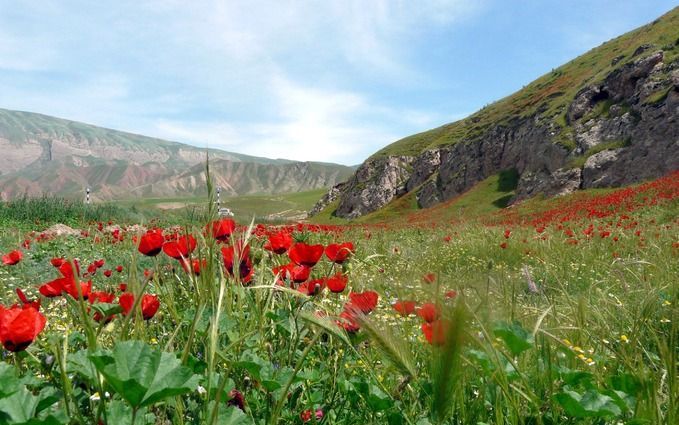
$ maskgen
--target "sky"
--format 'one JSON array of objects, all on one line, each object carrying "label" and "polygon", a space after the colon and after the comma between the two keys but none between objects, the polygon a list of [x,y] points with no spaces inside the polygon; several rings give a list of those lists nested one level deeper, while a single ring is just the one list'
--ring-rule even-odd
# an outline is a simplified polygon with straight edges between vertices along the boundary
[{"label": "sky", "polygon": [[679,1],[651,0],[313,0],[230,1],[190,0],[54,0],[0,0],[0,108],[30,111],[184,143],[264,157],[357,164],[381,148],[401,138],[463,118],[491,102],[512,93],[552,69],[614,37],[649,22],[678,5]]}]

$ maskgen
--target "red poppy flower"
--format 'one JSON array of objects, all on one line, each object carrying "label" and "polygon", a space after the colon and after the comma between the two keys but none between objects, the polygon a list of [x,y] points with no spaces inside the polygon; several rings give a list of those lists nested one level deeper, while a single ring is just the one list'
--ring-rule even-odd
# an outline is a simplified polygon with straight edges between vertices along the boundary
[{"label": "red poppy flower", "polygon": [[415,301],[398,301],[391,306],[402,316],[408,316],[414,313],[416,305]]},{"label": "red poppy flower", "polygon": [[505,239],[508,239],[509,238],[511,234],[511,230],[509,229],[507,229],[505,230],[503,235]]},{"label": "red poppy flower", "polygon": [[307,295],[311,296],[316,295],[322,291],[325,286],[326,280],[322,278],[320,279],[315,279],[301,284],[297,289],[301,292]]},{"label": "red poppy flower", "polygon": [[78,285],[80,285],[80,289],[83,299],[87,299],[91,291],[91,280],[85,283],[79,282],[79,270],[77,261],[74,260],[75,267],[69,262],[65,262],[58,268],[63,277],[54,280],[42,285],[39,289],[40,293],[47,297],[55,297],[60,295],[64,292],[68,293],[72,297],[78,299]]},{"label": "red poppy flower", "polygon": [[245,400],[243,394],[239,391],[234,388],[228,393],[229,399],[227,403],[227,405],[236,407],[243,411],[244,411],[245,404]]},{"label": "red poppy flower", "polygon": [[241,248],[238,243],[236,248],[233,246],[224,247],[220,250],[222,251],[224,265],[228,273],[232,276],[234,276],[234,263],[237,256],[239,261],[239,278],[242,283],[248,283],[251,281],[254,270],[252,264],[249,254],[250,249],[249,244]]},{"label": "red poppy flower", "polygon": [[454,299],[457,295],[457,291],[453,290],[452,290],[445,292],[445,297],[449,299]]},{"label": "red poppy flower", "polygon": [[16,288],[15,291],[22,304],[23,308],[31,307],[39,311],[41,306],[41,300],[39,299],[30,302],[24,293],[20,288]]},{"label": "red poppy flower", "polygon": [[138,251],[144,255],[149,256],[155,256],[159,254],[163,247],[164,242],[164,237],[161,229],[157,229],[153,230],[148,230],[145,234],[141,236],[138,247]]},{"label": "red poppy flower", "polygon": [[348,281],[348,276],[338,273],[328,278],[326,283],[329,290],[334,293],[340,293],[344,291],[347,285]]},{"label": "red poppy flower", "polygon": [[211,229],[212,236],[217,240],[221,241],[225,241],[229,239],[231,235],[234,232],[236,225],[233,219],[227,218],[223,218],[212,222]]},{"label": "red poppy flower", "polygon": [[309,410],[305,410],[300,414],[300,418],[304,423],[309,422],[312,420],[312,416],[315,416],[315,421],[320,421],[324,416],[323,412],[321,409],[317,409],[314,414],[313,410],[307,409]]},{"label": "red poppy flower", "polygon": [[122,273],[123,269],[123,266],[122,265],[118,265],[116,268],[116,270],[118,273]]},{"label": "red poppy flower", "polygon": [[373,291],[364,291],[366,292],[359,293],[351,292],[349,295],[350,301],[345,306],[345,310],[350,311],[357,310],[365,314],[372,312],[376,308],[378,300],[378,296],[377,292]]},{"label": "red poppy flower", "polygon": [[278,275],[281,281],[288,279],[296,283],[300,283],[305,281],[309,278],[311,271],[309,267],[297,265],[293,263],[288,264],[272,268],[273,273]]},{"label": "red poppy flower", "polygon": [[506,249],[507,248],[507,244],[506,242],[502,242],[500,245],[500,246],[502,249]]},{"label": "red poppy flower", "polygon": [[202,269],[207,266],[207,262],[205,259],[199,260],[201,259],[193,259],[190,263],[188,259],[183,258],[179,260],[182,267],[186,273],[192,273],[197,276],[200,275]]},{"label": "red poppy flower", "polygon": [[46,322],[46,318],[36,309],[30,306],[19,307],[15,306],[7,309],[0,304],[0,342],[8,351],[17,352],[25,350],[35,339],[40,332],[44,329]]},{"label": "red poppy flower", "polygon": [[319,261],[324,251],[323,245],[308,245],[304,243],[296,243],[288,250],[288,255],[291,260],[297,264],[312,267]]},{"label": "red poppy flower", "polygon": [[103,259],[98,260],[94,261],[94,265],[97,269],[103,267],[105,263],[105,260]]},{"label": "red poppy flower", "polygon": [[[113,303],[115,299],[115,294],[101,291],[96,292],[91,292],[88,300],[90,304],[101,303]],[[109,322],[113,319],[115,315],[111,315],[105,318],[99,312],[95,312],[93,317],[95,321],[100,322],[102,321]]]},{"label": "red poppy flower", "polygon": [[432,303],[425,303],[417,310],[417,314],[425,321],[428,323],[431,323],[438,319],[439,315],[439,311],[436,305]]},{"label": "red poppy flower", "polygon": [[340,326],[350,333],[354,333],[360,331],[360,325],[356,320],[353,314],[347,311],[343,311],[339,316],[339,320],[336,321],[337,325]]},{"label": "red poppy flower", "polygon": [[103,273],[105,277],[111,277],[112,273],[112,270],[108,269],[103,272]]},{"label": "red poppy flower", "polygon": [[[161,305],[156,295],[145,294],[142,296],[141,305],[142,315],[144,320],[150,320],[156,313]],[[126,292],[120,295],[118,303],[123,309],[123,314],[128,315],[131,311],[134,305],[135,299],[133,293]]]},{"label": "red poppy flower", "polygon": [[422,280],[426,283],[430,284],[436,281],[436,275],[433,273],[426,273],[422,278]]},{"label": "red poppy flower", "polygon": [[440,319],[430,323],[426,322],[421,325],[422,332],[429,343],[433,345],[440,346],[445,344],[446,335],[450,326],[450,322],[444,319]]},{"label": "red poppy flower", "polygon": [[53,266],[57,268],[61,266],[64,262],[65,260],[62,258],[55,258],[57,257],[53,258],[50,261]]},{"label": "red poppy flower", "polygon": [[22,251],[18,250],[14,250],[7,254],[2,256],[2,260],[3,264],[11,266],[11,265],[15,265],[20,262],[23,257]]},{"label": "red poppy flower", "polygon": [[167,242],[163,244],[162,249],[165,254],[174,259],[187,258],[192,251],[196,248],[196,242],[195,238],[191,235],[184,235],[176,240]]},{"label": "red poppy flower", "polygon": [[293,243],[293,239],[290,233],[283,231],[271,234],[270,234],[267,241],[262,248],[271,251],[279,255],[284,253],[291,247]]},{"label": "red poppy flower", "polygon": [[347,242],[340,244],[332,244],[328,245],[325,249],[325,254],[329,260],[337,264],[341,264],[349,258],[354,252],[354,246],[352,242]]}]

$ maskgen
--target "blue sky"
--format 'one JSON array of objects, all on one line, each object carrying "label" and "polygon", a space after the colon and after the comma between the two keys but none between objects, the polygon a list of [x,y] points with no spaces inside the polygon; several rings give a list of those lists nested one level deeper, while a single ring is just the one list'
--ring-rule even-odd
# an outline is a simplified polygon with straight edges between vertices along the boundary
[{"label": "blue sky", "polygon": [[402,137],[462,118],[488,103],[512,93],[539,76],[603,42],[650,21],[677,5],[676,1],[429,0],[205,1],[144,0],[20,1],[0,0],[0,107],[38,112],[146,135],[260,156],[357,164],[382,147]]}]

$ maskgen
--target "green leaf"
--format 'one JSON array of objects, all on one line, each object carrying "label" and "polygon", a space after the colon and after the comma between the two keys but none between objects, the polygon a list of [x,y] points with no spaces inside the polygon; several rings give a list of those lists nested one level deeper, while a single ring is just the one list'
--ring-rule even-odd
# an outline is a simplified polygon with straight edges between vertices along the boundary
[{"label": "green leaf", "polygon": [[12,366],[6,363],[2,362],[0,365],[0,399],[9,396],[14,393],[18,391],[21,387],[17,376],[15,367]]},{"label": "green leaf", "polygon": [[[11,395],[11,396],[0,399],[0,414],[8,418],[2,423],[13,424],[18,424],[27,422],[35,416],[38,399],[24,387],[22,387]],[[0,420],[4,418],[1,415]]]},{"label": "green leaf", "polygon": [[500,322],[495,325],[493,331],[495,336],[503,340],[506,345],[514,356],[517,356],[534,345],[534,337],[517,322],[511,324],[504,322]]},{"label": "green leaf", "polygon": [[[251,418],[244,413],[238,408],[234,406],[229,406],[225,404],[220,404],[218,412],[218,417],[216,423],[218,425],[251,425],[254,423]],[[208,411],[212,411],[212,406],[214,406],[214,402],[211,402]]]},{"label": "green leaf", "polygon": [[98,352],[89,356],[97,369],[116,392],[132,406],[136,408],[150,405],[163,399],[187,393],[196,389],[200,377],[194,374],[190,368],[182,366],[175,354],[158,351],[141,341],[124,341],[116,344],[112,352],[106,351]]},{"label": "green leaf", "polygon": [[96,303],[91,306],[92,311],[100,313],[105,318],[116,314],[122,313],[123,309],[119,304],[103,303]]},{"label": "green leaf", "polygon": [[67,359],[66,370],[69,375],[72,374],[78,375],[85,380],[91,385],[95,385],[97,381],[96,369],[94,365],[88,357],[88,351],[84,349],[68,355]]},{"label": "green leaf", "polygon": [[[108,423],[119,425],[132,425],[133,409],[121,400],[114,400],[106,404],[107,405],[106,411]],[[155,415],[148,413],[146,409],[142,408],[137,412],[137,416],[135,420],[135,425],[151,425],[155,423]]]},{"label": "green leaf", "polygon": [[611,397],[602,394],[595,390],[589,390],[582,395],[574,391],[566,390],[564,392],[556,394],[554,397],[558,403],[562,406],[567,415],[578,418],[593,417],[612,417],[619,416],[622,412],[620,408]]},{"label": "green leaf", "polygon": [[32,394],[26,387],[22,387],[15,392],[11,396],[0,399],[0,423],[11,425],[58,425],[68,423],[68,419],[63,412],[58,408],[51,409],[54,404],[62,398],[61,394],[53,387],[45,387],[37,396]]}]

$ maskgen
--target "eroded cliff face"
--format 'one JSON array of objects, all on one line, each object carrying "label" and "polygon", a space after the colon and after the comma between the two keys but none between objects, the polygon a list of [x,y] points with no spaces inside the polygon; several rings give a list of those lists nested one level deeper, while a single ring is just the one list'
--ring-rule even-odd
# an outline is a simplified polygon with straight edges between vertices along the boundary
[{"label": "eroded cliff face", "polygon": [[361,165],[354,175],[331,196],[340,200],[334,215],[346,218],[353,218],[375,211],[405,193],[415,191],[420,207],[428,207],[457,196],[478,182],[503,170],[515,169],[520,177],[513,202],[540,194],[551,196],[566,194],[578,189],[625,185],[666,174],[679,168],[679,61],[664,64],[662,50],[639,58],[613,71],[600,82],[582,88],[569,104],[565,115],[566,125],[558,126],[554,117],[540,111],[529,117],[505,117],[502,124],[491,125],[477,137],[461,140],[454,144],[429,149],[416,156],[384,156],[371,158]]}]

